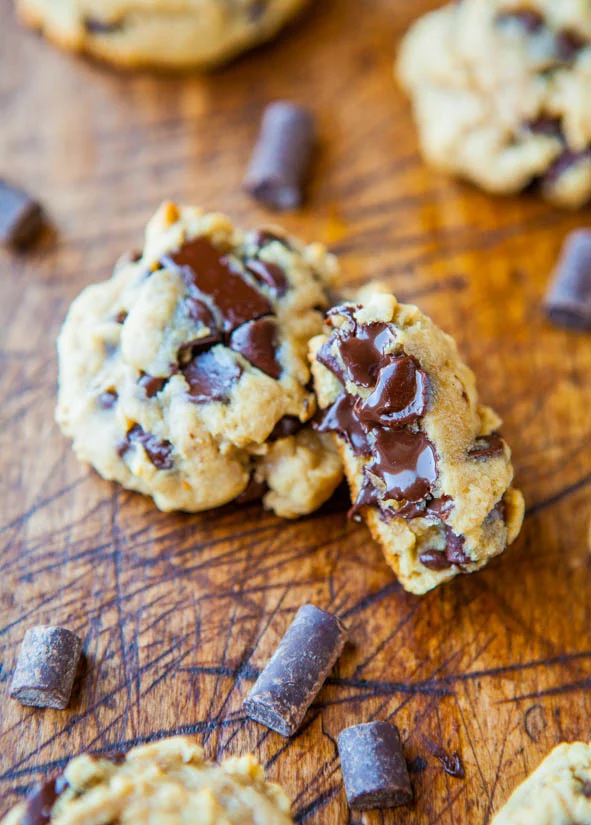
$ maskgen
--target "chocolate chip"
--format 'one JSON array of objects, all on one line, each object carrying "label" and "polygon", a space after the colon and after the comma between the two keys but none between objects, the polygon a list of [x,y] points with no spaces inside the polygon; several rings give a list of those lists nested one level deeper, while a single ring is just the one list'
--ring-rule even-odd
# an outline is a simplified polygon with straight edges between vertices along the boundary
[{"label": "chocolate chip", "polygon": [[392,498],[396,500],[419,501],[429,494],[437,478],[436,458],[433,446],[425,434],[421,432],[387,430],[375,429],[375,438],[372,444],[372,459],[367,465],[367,470],[379,477],[385,483],[386,489],[382,495],[384,499]]},{"label": "chocolate chip", "polygon": [[434,550],[425,550],[419,556],[419,560],[426,568],[436,571],[442,571],[451,568],[452,564],[447,558],[445,552]]},{"label": "chocolate chip", "polygon": [[401,427],[417,421],[425,412],[427,404],[427,378],[414,359],[407,356],[393,357],[389,363],[380,370],[376,386],[367,399],[358,401],[355,406],[355,411],[361,422]]},{"label": "chocolate chip", "polygon": [[198,355],[207,351],[216,344],[221,342],[221,336],[215,332],[210,335],[206,335],[200,338],[194,339],[180,346],[177,352],[177,361],[180,368],[185,367]]},{"label": "chocolate chip", "polygon": [[[337,330],[321,348],[317,355],[317,360],[333,372],[343,383],[348,380],[363,387],[371,387],[375,382],[379,371],[390,359],[386,352],[387,348],[392,347],[395,341],[394,333],[387,324],[380,322],[356,326],[352,329]],[[331,346],[335,343],[343,362],[342,366],[332,353]]]},{"label": "chocolate chip", "polygon": [[521,27],[529,34],[535,33],[545,26],[545,21],[543,15],[533,10],[527,9],[520,9],[513,11],[499,14],[496,21],[502,24],[512,22],[516,23]]},{"label": "chocolate chip", "polygon": [[446,557],[451,564],[458,566],[471,563],[472,559],[464,552],[464,547],[465,541],[464,536],[456,534],[448,525],[445,529],[446,545]]},{"label": "chocolate chip", "polygon": [[272,378],[277,379],[281,376],[282,368],[276,357],[279,342],[277,324],[274,318],[265,317],[245,323],[234,331],[230,337],[229,345],[232,350],[239,353],[252,365]]},{"label": "chocolate chip", "polygon": [[148,457],[154,466],[160,470],[169,470],[173,468],[174,464],[172,456],[173,446],[168,440],[161,440],[152,434],[145,432],[139,424],[135,424],[129,430],[124,440],[118,445],[117,450],[122,457],[133,444],[140,444],[144,449]]},{"label": "chocolate chip", "polygon": [[527,127],[532,133],[556,138],[564,142],[564,136],[561,119],[548,116],[541,116],[531,121],[527,125]]},{"label": "chocolate chip", "polygon": [[9,694],[23,705],[61,709],[66,708],[69,702],[82,647],[81,639],[67,628],[50,626],[36,626],[26,631],[21,647]]},{"label": "chocolate chip", "polygon": [[43,211],[39,203],[22,190],[0,179],[0,244],[17,248],[24,248],[32,244],[37,237],[44,224],[44,218]]},{"label": "chocolate chip", "polygon": [[263,116],[260,134],[244,182],[245,189],[255,198],[271,209],[282,210],[294,209],[300,206],[303,200],[303,182],[311,157],[314,144],[314,123],[311,114],[302,107],[286,101],[281,101],[268,106]]},{"label": "chocolate chip", "polygon": [[99,395],[97,399],[97,402],[100,408],[106,410],[112,409],[115,405],[118,399],[118,393],[113,389],[109,389]]},{"label": "chocolate chip", "polygon": [[31,793],[27,796],[25,809],[20,820],[20,825],[45,825],[51,821],[51,812],[56,801],[68,786],[68,782],[64,776],[60,776],[50,779],[35,787]]},{"label": "chocolate chip", "polygon": [[294,734],[299,727],[310,705],[316,696],[341,653],[347,637],[347,630],[337,617],[309,604],[299,609],[295,618],[270,661],[262,672],[244,703],[244,710],[248,716],[286,737]]},{"label": "chocolate chip", "polygon": [[489,459],[501,456],[504,456],[504,442],[499,432],[494,432],[491,434],[477,439],[474,446],[468,451],[468,457],[476,460]]},{"label": "chocolate chip", "polygon": [[343,392],[331,407],[324,411],[319,422],[315,423],[314,428],[319,432],[337,432],[346,439],[354,453],[359,456],[370,456],[372,451],[368,441],[367,434],[354,412],[355,398]]},{"label": "chocolate chip", "polygon": [[302,429],[305,425],[296,416],[286,415],[279,420],[268,437],[266,441],[274,441],[294,435]]},{"label": "chocolate chip", "polygon": [[276,297],[280,297],[286,294],[289,287],[289,282],[282,268],[276,264],[267,262],[260,260],[254,259],[247,261],[246,266],[247,270],[252,274],[259,283],[268,287]]},{"label": "chocolate chip", "polygon": [[451,755],[441,746],[424,736],[422,738],[431,754],[440,762],[445,772],[452,777],[463,779],[465,778],[465,770],[460,756],[456,750]]},{"label": "chocolate chip", "polygon": [[229,333],[244,323],[265,315],[273,314],[273,310],[267,299],[256,289],[247,283],[229,259],[220,252],[208,237],[198,237],[185,243],[176,253],[162,258],[162,265],[180,269],[187,287],[210,297],[220,316],[220,322],[223,332]]},{"label": "chocolate chip", "polygon": [[219,347],[214,350],[208,351],[197,356],[186,366],[181,370],[189,386],[189,399],[196,403],[206,403],[211,401],[228,402],[233,389],[242,374],[242,368],[225,349]]},{"label": "chocolate chip", "polygon": [[577,57],[580,51],[588,45],[588,41],[580,34],[573,30],[563,30],[556,35],[555,41],[558,58],[566,63],[572,63]]},{"label": "chocolate chip", "polygon": [[190,318],[209,328],[212,336],[215,332],[216,324],[214,316],[207,304],[193,296],[190,295],[185,298],[184,303],[185,307]]},{"label": "chocolate chip", "polygon": [[143,373],[138,381],[138,386],[144,389],[147,398],[152,398],[163,389],[169,379],[164,377],[154,377],[147,374]]},{"label": "chocolate chip", "polygon": [[102,35],[107,35],[122,31],[124,27],[123,21],[106,21],[91,17],[86,17],[84,20],[84,26],[87,32],[91,34]]},{"label": "chocolate chip", "polygon": [[545,301],[548,317],[554,324],[581,331],[591,330],[591,229],[582,229],[570,233],[564,245],[551,282]]},{"label": "chocolate chip", "polygon": [[365,810],[398,807],[412,803],[412,789],[398,729],[389,723],[380,721],[349,727],[341,732],[338,738],[338,748],[349,807],[356,810]]},{"label": "chocolate chip", "polygon": [[541,179],[542,188],[551,189],[557,182],[561,176],[570,171],[579,164],[586,161],[591,161],[591,150],[587,149],[579,152],[574,152],[566,148],[551,165]]},{"label": "chocolate chip", "polygon": [[114,319],[116,323],[120,324],[124,323],[128,316],[128,312],[124,310],[120,310],[117,314]]},{"label": "chocolate chip", "polygon": [[265,495],[269,488],[266,482],[257,480],[253,472],[246,487],[233,501],[237,504],[242,504],[249,503],[260,500]]}]

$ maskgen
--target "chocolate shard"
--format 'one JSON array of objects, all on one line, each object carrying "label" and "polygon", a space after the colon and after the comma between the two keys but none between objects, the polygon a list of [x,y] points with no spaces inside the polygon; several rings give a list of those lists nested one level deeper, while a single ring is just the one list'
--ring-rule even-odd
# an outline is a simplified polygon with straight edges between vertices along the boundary
[{"label": "chocolate shard", "polygon": [[231,335],[229,345],[232,350],[239,353],[253,366],[274,379],[279,379],[283,370],[277,358],[277,352],[279,344],[277,323],[273,317],[264,317],[246,323],[235,330]]},{"label": "chocolate shard", "polygon": [[59,709],[65,709],[69,702],[82,648],[82,641],[78,636],[66,628],[57,626],[36,626],[27,630],[23,639],[10,689],[10,695],[23,705]]},{"label": "chocolate shard", "polygon": [[306,172],[310,161],[315,140],[313,117],[307,109],[287,101],[281,101],[269,105],[264,112],[260,132],[244,182],[245,189],[253,197],[271,209],[280,210],[296,209],[303,203],[303,185]]},{"label": "chocolate shard", "polygon": [[581,229],[570,233],[564,245],[547,294],[545,303],[548,317],[554,324],[579,331],[591,331],[591,229]]},{"label": "chocolate shard", "polygon": [[308,603],[300,609],[276,651],[258,679],[244,703],[244,710],[249,717],[286,737],[293,735],[301,724],[306,712],[322,686],[341,653],[347,638],[347,630],[337,617]]},{"label": "chocolate shard", "polygon": [[56,801],[68,786],[68,782],[64,776],[59,776],[50,779],[36,786],[26,798],[26,805],[19,825],[45,825],[51,821],[51,813]]},{"label": "chocolate shard", "polygon": [[32,244],[37,237],[44,224],[44,215],[41,205],[24,191],[0,179],[0,245],[11,246],[17,248],[24,248]]},{"label": "chocolate shard", "polygon": [[338,737],[338,748],[349,807],[356,810],[368,810],[378,808],[391,808],[410,804],[413,798],[410,780],[398,729],[390,723],[378,721],[372,723],[357,725],[343,730]]}]

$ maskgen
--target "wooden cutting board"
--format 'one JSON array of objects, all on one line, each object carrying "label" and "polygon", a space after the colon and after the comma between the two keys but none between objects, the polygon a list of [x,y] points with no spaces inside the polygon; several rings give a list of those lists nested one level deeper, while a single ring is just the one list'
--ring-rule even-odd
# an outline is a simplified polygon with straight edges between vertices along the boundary
[{"label": "wooden cutting board", "polygon": [[[121,73],[57,51],[16,24],[10,2],[0,4],[0,172],[42,197],[55,223],[55,234],[27,256],[0,252],[0,814],[36,781],[81,751],[117,749],[174,733],[194,734],[212,758],[252,750],[292,797],[296,823],[483,824],[548,750],[563,739],[591,738],[591,569],[587,533],[591,512],[591,337],[552,329],[539,309],[548,275],[566,232],[590,221],[591,213],[565,214],[529,196],[497,199],[429,171],[421,161],[407,103],[392,81],[393,49],[414,16],[437,4],[431,0],[322,0],[280,41],[210,76],[159,77]],[[284,226],[306,239],[323,241],[339,255],[348,285],[380,277],[404,300],[414,301],[455,338],[478,378],[482,399],[499,410],[529,508],[521,539],[487,569],[419,598],[402,591],[363,526],[346,522],[346,495],[337,496],[316,515],[284,523],[255,505],[196,516],[161,514],[148,499],[124,491],[79,465],[53,422],[56,378],[55,340],[68,304],[84,285],[107,277],[118,254],[140,244],[144,223],[166,197],[228,211],[241,226],[254,227],[270,218],[240,191],[241,179],[264,104],[281,96],[309,104],[317,114],[323,139],[306,210],[284,217]],[[240,704],[300,605],[309,601],[340,614],[351,627],[352,642],[299,732],[290,742],[245,719]],[[342,727],[374,719],[391,719],[402,731],[416,796],[414,809],[349,816],[334,742]],[[69,711],[23,709],[7,695],[22,634],[36,623],[63,623],[84,637],[87,664]],[[428,752],[423,735],[464,757],[466,780],[451,779]]]}]

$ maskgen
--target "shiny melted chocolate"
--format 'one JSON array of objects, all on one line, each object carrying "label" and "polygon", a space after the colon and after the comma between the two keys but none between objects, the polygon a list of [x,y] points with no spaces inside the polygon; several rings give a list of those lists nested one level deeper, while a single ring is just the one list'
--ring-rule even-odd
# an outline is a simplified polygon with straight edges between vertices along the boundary
[{"label": "shiny melted chocolate", "polygon": [[[331,338],[319,351],[317,359],[329,369],[344,383],[347,379],[360,386],[367,388],[374,385],[379,371],[388,361],[388,357],[385,352],[386,348],[393,345],[395,340],[393,333],[387,324],[380,322],[363,325],[356,324],[352,329],[337,330]],[[342,361],[342,365],[331,353],[331,346],[335,338]]]},{"label": "shiny melted chocolate", "polygon": [[414,359],[405,355],[394,357],[380,369],[375,388],[367,399],[358,401],[355,406],[355,411],[360,420],[367,424],[402,427],[416,421],[424,415],[427,405],[427,378]]},{"label": "shiny melted chocolate", "polygon": [[325,411],[319,423],[314,426],[320,432],[337,432],[345,438],[356,455],[368,457],[373,453],[368,440],[367,432],[354,412],[355,398],[343,392],[337,399],[334,404]]},{"label": "shiny melted chocolate", "polygon": [[377,428],[373,431],[372,450],[372,457],[366,469],[385,483],[385,491],[381,494],[381,499],[393,499],[397,501],[417,502],[422,500],[431,493],[438,476],[435,451],[427,436],[422,431],[397,430]]}]

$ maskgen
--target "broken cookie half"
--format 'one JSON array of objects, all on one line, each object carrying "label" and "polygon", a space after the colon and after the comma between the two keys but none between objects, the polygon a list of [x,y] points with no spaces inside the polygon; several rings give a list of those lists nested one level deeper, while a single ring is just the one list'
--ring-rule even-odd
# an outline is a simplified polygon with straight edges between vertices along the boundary
[{"label": "broken cookie half", "polygon": [[319,404],[323,411],[316,428],[322,433],[332,432],[342,457],[353,500],[352,517],[363,517],[405,589],[420,595],[460,573],[474,572],[500,553],[517,537],[523,520],[524,504],[522,494],[511,486],[513,478],[510,449],[499,432],[500,418],[489,408],[479,404],[473,372],[461,361],[454,341],[414,306],[399,304],[393,296],[373,285],[359,292],[358,300],[329,310],[324,334],[310,341],[311,362]]}]

